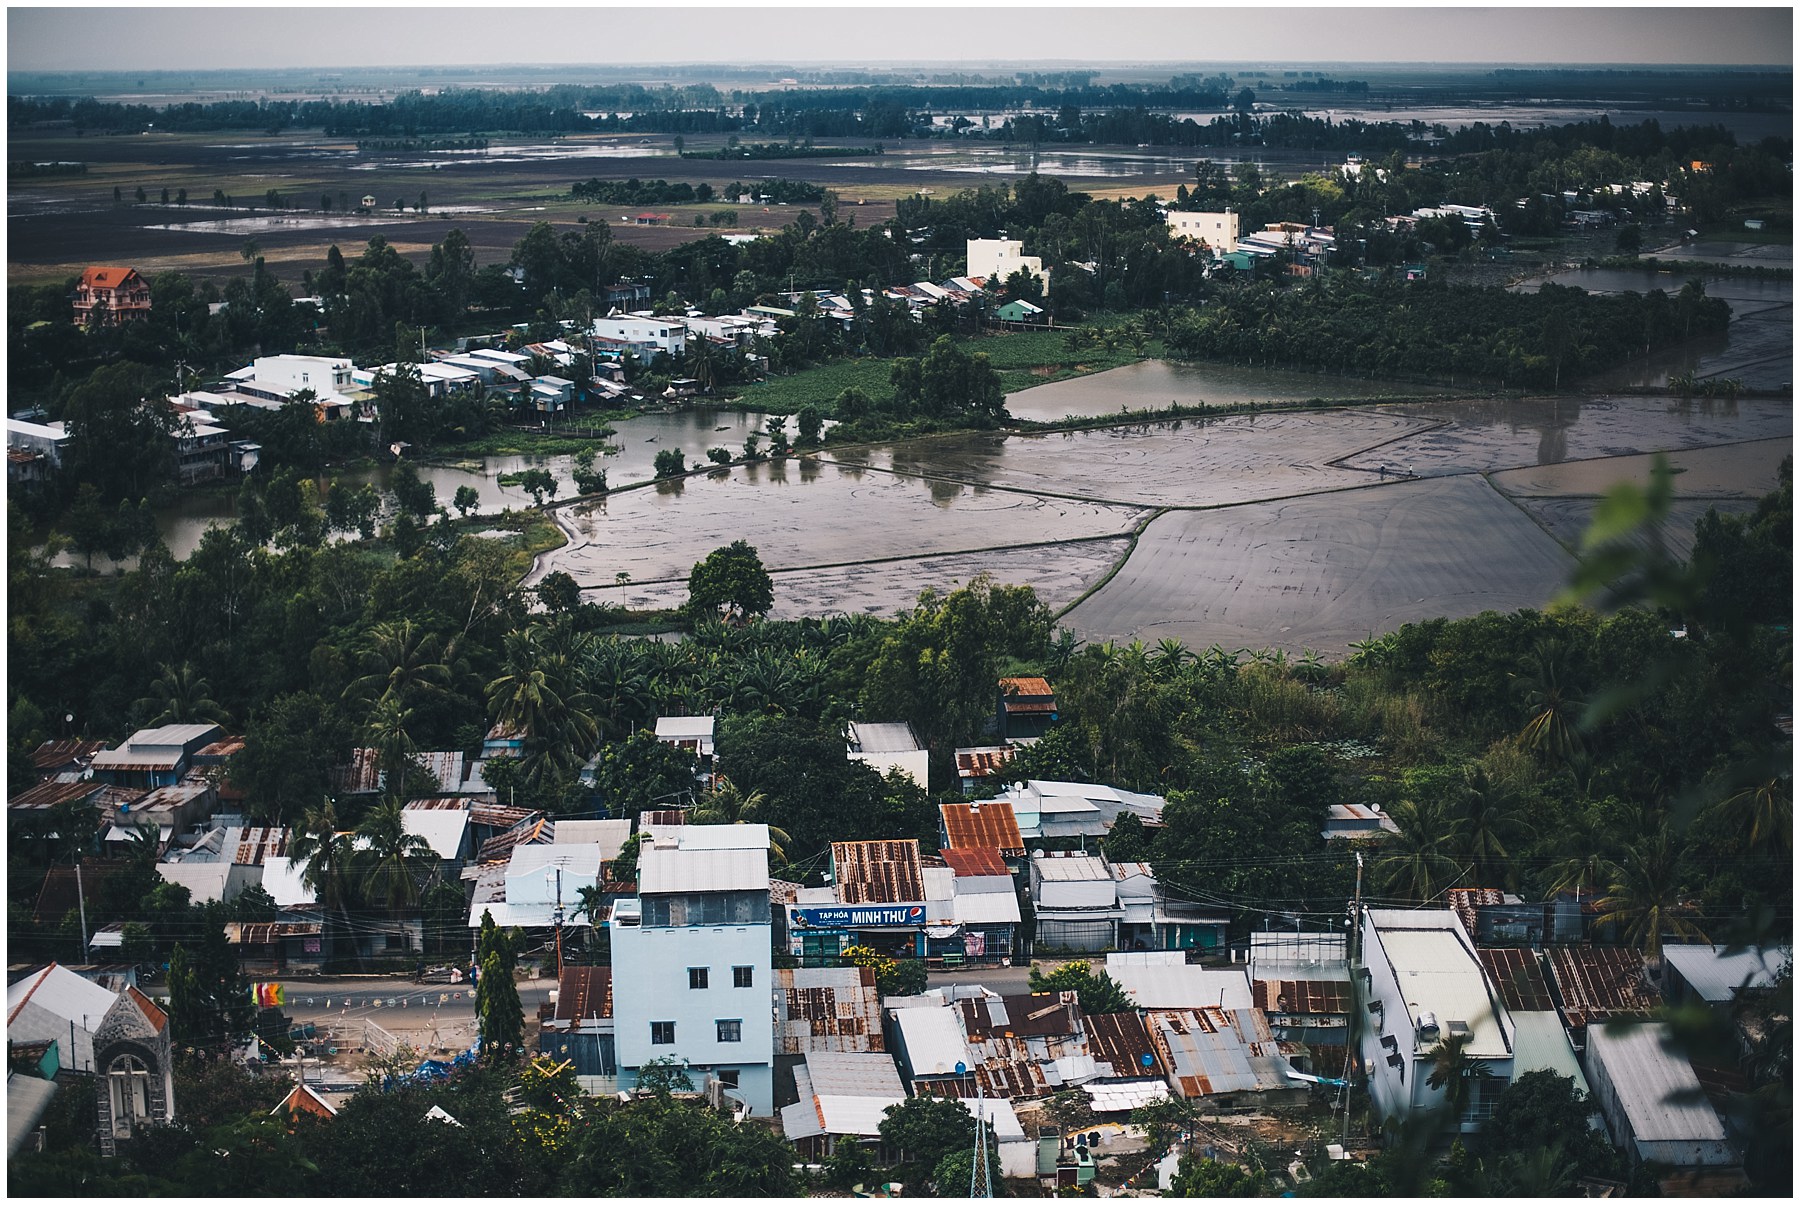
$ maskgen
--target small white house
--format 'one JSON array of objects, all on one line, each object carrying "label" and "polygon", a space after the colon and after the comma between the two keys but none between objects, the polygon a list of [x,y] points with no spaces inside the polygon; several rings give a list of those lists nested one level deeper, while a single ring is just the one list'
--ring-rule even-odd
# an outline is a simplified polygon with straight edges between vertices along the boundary
[{"label": "small white house", "polygon": [[609,316],[593,320],[593,334],[599,338],[618,341],[652,352],[660,351],[676,357],[685,353],[687,330],[681,320],[668,318],[646,318],[634,316]]},{"label": "small white house", "polygon": [[1038,279],[1046,295],[1050,292],[1050,271],[1043,266],[1041,258],[1022,255],[1022,241],[1009,239],[969,239],[966,245],[967,271],[968,277],[995,278],[1002,282],[1017,272],[1024,271]]}]

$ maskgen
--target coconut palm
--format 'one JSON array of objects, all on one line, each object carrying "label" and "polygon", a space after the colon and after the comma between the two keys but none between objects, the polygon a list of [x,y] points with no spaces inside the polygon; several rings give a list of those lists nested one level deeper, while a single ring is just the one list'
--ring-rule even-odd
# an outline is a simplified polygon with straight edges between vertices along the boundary
[{"label": "coconut palm", "polygon": [[[353,875],[356,852],[353,833],[341,831],[334,803],[327,799],[318,807],[307,810],[290,838],[288,852],[291,861],[302,864],[299,880],[325,910],[328,924],[335,917],[340,931],[348,930],[348,910],[355,897]],[[334,938],[328,933],[327,945],[335,945]],[[356,955],[360,964],[360,948]]]},{"label": "coconut palm", "polygon": [[1594,808],[1583,808],[1566,815],[1553,846],[1562,854],[1546,868],[1545,884],[1551,894],[1572,892],[1591,899],[1611,872],[1613,857],[1617,851],[1617,842],[1613,828]]},{"label": "coconut palm", "polygon": [[543,629],[535,627],[506,635],[502,673],[487,684],[486,690],[492,719],[520,733],[526,742],[522,770],[528,782],[535,784],[550,776],[579,769],[599,742],[598,725],[593,715],[594,699],[578,686],[574,667],[567,654],[539,636]]},{"label": "coconut palm", "polygon": [[420,896],[420,882],[437,857],[424,837],[406,830],[404,808],[399,798],[391,797],[370,811],[355,831],[368,845],[359,852],[360,879],[371,903],[378,901],[390,911],[397,913],[418,903]]},{"label": "coconut palm", "polygon": [[1469,767],[1465,772],[1464,781],[1453,795],[1449,815],[1455,825],[1455,835],[1451,843],[1451,854],[1473,874],[1477,885],[1491,885],[1516,879],[1509,861],[1508,846],[1520,832],[1520,825],[1507,792],[1479,767]]},{"label": "coconut palm", "polygon": [[1426,1081],[1429,1087],[1443,1091],[1446,1106],[1452,1119],[1460,1120],[1473,1098],[1477,1079],[1491,1078],[1493,1074],[1485,1061],[1468,1056],[1467,1048],[1474,1038],[1470,1033],[1446,1034],[1430,1052],[1431,1068]]},{"label": "coconut palm", "polygon": [[141,727],[154,727],[166,724],[212,723],[225,724],[229,722],[228,714],[210,695],[210,684],[191,663],[183,661],[179,666],[163,664],[156,679],[151,683],[148,695],[136,701],[134,708],[142,718]]},{"label": "coconut palm", "polygon": [[371,629],[365,659],[369,672],[351,682],[345,690],[345,698],[372,700],[391,697],[408,706],[425,697],[440,696],[447,693],[451,679],[450,661],[454,659],[454,649],[440,650],[437,636],[408,619],[377,624]]},{"label": "coconut palm", "polygon": [[1778,775],[1751,785],[1720,801],[1712,811],[1720,821],[1745,834],[1747,847],[1753,849],[1775,842],[1785,848],[1792,848],[1792,817],[1791,776]]},{"label": "coconut palm", "polygon": [[1460,877],[1459,867],[1446,851],[1456,835],[1456,823],[1447,817],[1439,805],[1402,800],[1389,806],[1388,813],[1401,830],[1384,841],[1372,868],[1374,880],[1383,892],[1416,902],[1432,900]]},{"label": "coconut palm", "polygon": [[404,801],[409,773],[416,765],[412,759],[418,747],[409,732],[415,713],[409,708],[404,708],[396,695],[384,695],[376,705],[365,731],[376,753],[385,788],[390,798]]},{"label": "coconut palm", "polygon": [[1517,738],[1520,744],[1557,764],[1568,764],[1583,751],[1578,727],[1584,698],[1568,685],[1567,655],[1561,641],[1546,638],[1535,645],[1521,670],[1511,675],[1513,692],[1520,698],[1532,716]]},{"label": "coconut palm", "polygon": [[1682,849],[1675,845],[1666,824],[1630,845],[1618,863],[1611,867],[1605,894],[1597,901],[1599,923],[1621,925],[1625,938],[1651,958],[1658,957],[1664,934],[1707,940],[1700,926],[1685,915],[1689,910],[1680,886],[1683,867]]}]

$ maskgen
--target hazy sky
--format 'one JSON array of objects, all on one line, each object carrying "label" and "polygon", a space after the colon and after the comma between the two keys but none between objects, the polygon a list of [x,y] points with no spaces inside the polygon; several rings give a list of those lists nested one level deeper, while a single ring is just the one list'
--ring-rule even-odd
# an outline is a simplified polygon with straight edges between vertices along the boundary
[{"label": "hazy sky", "polygon": [[974,6],[929,0],[902,9],[838,2],[812,7],[710,7],[640,2],[560,8],[463,5],[158,8],[8,8],[8,67],[12,70],[421,65],[724,62],[1012,62],[1061,59],[1072,64],[1235,61],[1352,62],[1687,63],[1792,65],[1792,8],[1521,7],[1113,8],[1036,3]]}]

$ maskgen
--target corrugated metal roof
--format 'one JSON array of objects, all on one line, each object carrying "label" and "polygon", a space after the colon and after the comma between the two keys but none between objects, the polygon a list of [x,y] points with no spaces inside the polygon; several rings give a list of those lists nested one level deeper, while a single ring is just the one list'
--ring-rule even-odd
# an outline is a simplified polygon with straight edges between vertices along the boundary
[{"label": "corrugated metal roof", "polygon": [[1041,677],[1004,677],[999,680],[999,689],[1010,704],[1013,700],[1023,701],[1032,701],[1054,698],[1054,692],[1047,680]]},{"label": "corrugated metal roof", "polygon": [[1080,1011],[1074,992],[1004,996],[989,996],[959,1000],[955,1006],[961,1013],[967,1035],[974,1041],[993,1035],[1025,1037],[1039,1035],[1074,1035],[1082,1032]]},{"label": "corrugated metal roof", "polygon": [[806,1054],[805,1068],[815,1094],[821,1096],[884,1098],[891,1103],[905,1099],[905,1092],[896,1065],[889,1055],[877,1053],[815,1052]]},{"label": "corrugated metal roof", "polygon": [[619,856],[630,836],[631,822],[626,819],[609,819],[605,820],[559,820],[556,825],[553,839],[555,844],[599,844],[603,861],[612,861]]},{"label": "corrugated metal roof", "polygon": [[766,890],[769,882],[767,849],[717,849],[661,848],[653,843],[645,843],[639,855],[639,887],[644,894]]},{"label": "corrugated metal roof", "polygon": [[1150,1012],[1146,1025],[1182,1096],[1197,1097],[1244,1091],[1276,1090],[1290,1086],[1281,1069],[1278,1050],[1264,1014],[1254,1009],[1204,1009]]},{"label": "corrugated metal roof", "polygon": [[1617,1016],[1648,1016],[1661,1007],[1661,994],[1648,982],[1642,958],[1635,950],[1619,947],[1552,947],[1549,951],[1550,973],[1562,1002],[1564,1023],[1576,1028]]},{"label": "corrugated metal roof", "polygon": [[1477,912],[1480,907],[1505,904],[1505,893],[1497,888],[1454,888],[1447,893],[1446,903],[1473,940],[1477,934]]},{"label": "corrugated metal roof", "polygon": [[942,851],[941,856],[945,864],[959,877],[1010,877],[1010,871],[997,849],[978,848],[974,849],[951,849]]},{"label": "corrugated metal roof", "polygon": [[963,778],[983,778],[990,777],[999,772],[1016,756],[1017,749],[1012,746],[995,746],[991,747],[975,747],[955,750],[955,758],[958,775]]},{"label": "corrugated metal roof", "polygon": [[7,1078],[7,1160],[20,1152],[48,1110],[52,1098],[59,1088],[55,1081],[47,1081],[31,1075],[9,1074]]},{"label": "corrugated metal roof", "polygon": [[1553,1010],[1555,1006],[1536,951],[1514,948],[1479,949],[1480,961],[1494,984],[1507,1008],[1516,1015],[1522,1012],[1541,1012]]},{"label": "corrugated metal roof", "polygon": [[322,934],[323,926],[321,922],[228,922],[224,927],[228,943],[243,945],[270,945],[283,938],[299,936],[316,936]]},{"label": "corrugated metal roof", "polygon": [[733,824],[686,824],[678,826],[673,832],[658,834],[659,844],[665,839],[673,840],[681,850],[732,849],[767,851],[770,843],[768,825],[760,823],[737,823]]},{"label": "corrugated metal roof", "polygon": [[500,861],[509,858],[513,850],[521,845],[548,844],[554,839],[554,822],[536,812],[527,814],[509,828],[483,842],[479,848],[476,860],[482,862]]},{"label": "corrugated metal roof", "polygon": [[882,841],[834,842],[830,848],[838,901],[845,904],[920,903],[926,899],[918,841],[886,840]]},{"label": "corrugated metal roof", "polygon": [[1112,882],[1113,876],[1110,868],[1098,855],[1063,854],[1032,858],[1032,864],[1042,880],[1057,882]]},{"label": "corrugated metal roof", "polygon": [[954,923],[961,925],[1021,924],[1021,915],[1017,897],[1011,892],[973,892],[956,894],[951,901],[951,913]]},{"label": "corrugated metal roof", "polygon": [[84,740],[77,737],[44,742],[33,751],[32,758],[34,766],[40,772],[75,763],[85,763],[95,755],[108,747],[105,740]]},{"label": "corrugated metal roof", "polygon": [[660,717],[655,722],[655,736],[662,741],[694,740],[701,739],[709,741],[715,736],[716,717],[711,715]]},{"label": "corrugated metal roof", "polygon": [[777,1006],[776,1037],[779,1054],[809,1054],[821,1052],[867,1053],[884,1051],[885,1045],[881,1022],[881,1004],[872,969],[845,966],[841,968],[786,968],[777,970]]},{"label": "corrugated metal roof", "polygon": [[186,888],[193,903],[222,902],[233,867],[228,861],[203,861],[162,862],[157,864],[158,873],[167,882]]},{"label": "corrugated metal roof", "polygon": [[104,783],[93,780],[68,783],[48,781],[36,784],[8,799],[8,808],[15,811],[46,810],[62,804],[85,799],[97,795],[104,787]]},{"label": "corrugated metal roof", "polygon": [[586,1021],[613,1018],[613,972],[611,967],[565,966],[559,980],[558,998],[552,1020],[563,1024],[577,1026]]},{"label": "corrugated metal roof", "polygon": [[1141,960],[1131,954],[1110,954],[1107,959],[1105,971],[1143,1009],[1175,1009],[1209,1007],[1241,1010],[1255,1007],[1247,972],[1244,968],[1218,969],[1187,965],[1184,961],[1172,963]]},{"label": "corrugated metal roof", "polygon": [[1664,945],[1662,952],[1666,966],[1679,974],[1703,1000],[1715,1003],[1730,1002],[1742,988],[1759,989],[1773,987],[1780,968],[1791,959],[1791,947],[1750,948],[1728,953],[1723,945]]},{"label": "corrugated metal roof", "polygon": [[[1104,1065],[1099,1069],[1102,1076],[1121,1078],[1167,1074],[1167,1069],[1153,1045],[1140,1013],[1131,1012],[1085,1016],[1085,1023],[1089,1048],[1097,1062]],[[1147,1054],[1153,1058],[1150,1068],[1143,1067],[1142,1058]]]},{"label": "corrugated metal roof", "polygon": [[1095,1113],[1123,1113],[1169,1097],[1171,1092],[1166,1081],[1161,1079],[1130,1081],[1105,1081],[1083,1085],[1083,1091],[1089,1096],[1089,1106]]},{"label": "corrugated metal roof", "polygon": [[960,1016],[947,1007],[902,1008],[893,1014],[900,1042],[914,1077],[954,1076],[957,1063],[972,1065],[974,1061],[968,1049]]},{"label": "corrugated metal roof", "polygon": [[1351,1008],[1351,991],[1349,981],[1317,980],[1268,980],[1259,979],[1251,981],[1255,1006],[1269,1013],[1310,1016],[1347,1014]]},{"label": "corrugated metal roof", "polygon": [[173,724],[137,731],[132,734],[128,743],[135,746],[184,746],[198,740],[215,738],[223,733],[220,725],[209,723]]},{"label": "corrugated metal roof", "polygon": [[996,849],[1003,855],[1023,856],[1024,848],[1018,822],[1011,804],[1002,801],[945,804],[939,807],[948,849]]},{"label": "corrugated metal roof", "polygon": [[1718,1115],[1702,1094],[1700,1082],[1686,1058],[1667,1047],[1668,1027],[1661,1024],[1630,1025],[1615,1033],[1609,1026],[1593,1026],[1588,1033],[1588,1057],[1612,1084],[1632,1130],[1632,1136],[1640,1141],[1725,1141],[1726,1134]]},{"label": "corrugated metal roof", "polygon": [[1515,1046],[1511,1077],[1516,1081],[1519,1076],[1534,1070],[1547,1070],[1573,1081],[1585,1093],[1589,1087],[1560,1018],[1550,1010],[1514,1013],[1515,1029]]}]

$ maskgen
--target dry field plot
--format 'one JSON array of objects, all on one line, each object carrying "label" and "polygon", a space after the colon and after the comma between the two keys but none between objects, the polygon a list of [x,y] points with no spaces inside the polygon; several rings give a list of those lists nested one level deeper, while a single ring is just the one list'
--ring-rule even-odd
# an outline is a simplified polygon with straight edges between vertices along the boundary
[{"label": "dry field plot", "polygon": [[[876,564],[814,569],[779,570],[771,574],[775,593],[771,618],[789,619],[861,612],[885,618],[914,604],[920,591],[928,587],[944,592],[966,584],[983,571],[1002,584],[1031,585],[1052,610],[1068,605],[1099,580],[1128,550],[1128,540],[1119,537],[1026,548],[1000,548],[974,553],[912,558]],[[587,596],[593,601],[636,608],[675,608],[686,602],[685,581],[596,587]]]},{"label": "dry field plot", "polygon": [[[1778,487],[1778,465],[1793,452],[1791,436],[1739,444],[1668,452],[1667,459],[1676,472],[1674,488],[1678,498],[1756,498]],[[1513,498],[1599,496],[1621,481],[1648,484],[1654,453],[1522,468],[1491,475],[1494,486]]]},{"label": "dry field plot", "polygon": [[1129,533],[1143,517],[1141,509],[1053,499],[831,465],[808,466],[802,462],[778,476],[767,472],[753,477],[741,467],[664,483],[557,511],[571,543],[539,560],[530,580],[557,569],[569,573],[585,586],[606,586],[622,571],[641,582],[685,579],[694,564],[716,548],[742,538],[754,545],[770,570],[816,567]]},{"label": "dry field plot", "polygon": [[1040,435],[983,434],[947,437],[884,449],[840,453],[840,458],[863,457],[872,465],[910,472],[927,472],[957,480],[1129,504],[1179,506],[1223,505],[1374,484],[1374,465],[1363,471],[1333,467],[1329,462],[1424,429],[1433,420],[1376,409],[1235,416],[1208,420],[1176,420],[1096,430]]},{"label": "dry field plot", "polygon": [[1341,496],[1272,501],[1216,511],[1168,513],[1149,525],[1124,567],[1110,582],[1064,617],[1063,623],[1087,640],[1179,638],[1190,647],[1313,649],[1341,656],[1352,642],[1415,620],[1541,606],[1566,582],[1574,560],[1517,508],[1475,476],[1400,483],[1357,493],[1352,506]]}]

